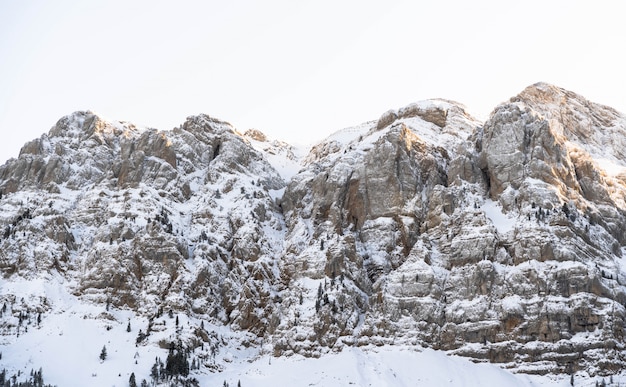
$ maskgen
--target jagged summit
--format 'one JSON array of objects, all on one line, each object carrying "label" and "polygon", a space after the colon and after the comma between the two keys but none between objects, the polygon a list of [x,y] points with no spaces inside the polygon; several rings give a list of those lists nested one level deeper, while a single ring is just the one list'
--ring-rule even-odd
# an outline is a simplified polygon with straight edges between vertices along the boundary
[{"label": "jagged summit", "polygon": [[581,198],[611,203],[624,210],[622,190],[612,190],[611,186],[624,186],[626,173],[626,122],[623,115],[610,108],[589,102],[581,96],[554,86],[541,83],[525,89],[522,93],[496,108],[481,133],[483,148],[480,165],[490,170],[491,194],[499,194],[509,186],[516,189],[531,179],[537,179],[554,188],[561,201],[573,200],[579,203]]},{"label": "jagged summit", "polygon": [[[622,167],[626,167],[626,122],[623,115],[610,107],[588,101],[582,96],[575,93],[549,84],[539,83],[527,88],[517,96],[511,99],[511,102],[521,102],[538,114],[546,118],[551,123],[551,129],[556,135],[561,136],[567,141],[588,152],[596,159],[609,162]],[[613,170],[609,167],[609,171]]]},{"label": "jagged summit", "polygon": [[399,119],[405,119],[413,117],[419,117],[425,121],[429,122],[441,128],[445,127],[447,122],[448,114],[461,115],[467,119],[474,120],[466,111],[465,106],[457,102],[443,99],[432,99],[410,104],[397,110],[390,110],[382,115],[377,124],[377,129],[381,129]]},{"label": "jagged summit", "polygon": [[[86,111],[63,117],[47,134],[25,145],[19,157],[0,166],[0,301],[11,305],[0,321],[9,351],[19,351],[24,313],[42,313],[42,326],[72,303],[103,311],[85,317],[96,324],[127,324],[125,315],[143,319],[149,329],[137,338],[137,354],[153,357],[159,346],[176,343],[207,369],[226,367],[238,356],[320,356],[348,348],[387,345],[429,347],[499,364],[519,372],[613,374],[624,368],[626,318],[623,256],[626,252],[626,193],[625,116],[553,85],[538,83],[496,107],[485,123],[473,118],[460,103],[431,99],[386,112],[378,119],[336,132],[311,148],[308,154],[253,129],[241,134],[228,123],[203,114],[190,117],[180,126],[166,132],[108,120]],[[48,295],[27,286],[35,280],[56,289]],[[187,323],[176,326],[167,317],[169,310]],[[149,365],[140,364],[135,372],[149,375]],[[212,334],[219,331],[230,338],[219,340]]]},{"label": "jagged summit", "polygon": [[218,132],[226,130],[227,131],[235,132],[235,128],[229,123],[216,118],[210,116],[206,114],[199,114],[187,117],[184,123],[180,127],[180,129],[186,130],[191,132],[196,131],[201,131]]},{"label": "jagged summit", "polygon": [[458,143],[467,140],[476,128],[483,124],[468,113],[463,105],[456,102],[440,99],[433,99],[410,104],[397,110],[389,110],[381,115],[377,121],[370,121],[354,127],[346,128],[332,134],[314,146],[305,160],[306,164],[315,162],[330,154],[341,155],[342,152],[359,148],[370,149],[371,144],[387,133],[401,131],[404,137],[410,139],[407,143],[419,142],[427,146],[438,147],[452,153],[456,152]]},{"label": "jagged summit", "polygon": [[134,124],[122,121],[117,121],[109,120],[98,114],[88,110],[86,111],[77,111],[61,118],[57,122],[47,133],[47,137],[51,139],[56,138],[64,138],[84,141],[92,136],[96,136],[101,140],[107,136],[124,136],[129,137],[135,135],[145,129],[137,127]]},{"label": "jagged summit", "polygon": [[[558,106],[565,109],[569,104],[570,110],[583,110],[587,113],[597,109],[610,111],[613,118],[618,118],[621,114],[614,109],[608,106],[589,101],[581,95],[557,86],[544,82],[539,82],[525,88],[522,92],[510,99],[510,102],[515,102],[522,101],[537,108],[539,110],[546,110],[553,109]],[[594,117],[599,120],[595,123],[602,123],[601,117]]]},{"label": "jagged summit", "polygon": [[262,132],[256,129],[248,129],[244,134],[244,136],[248,137],[255,140],[259,142],[267,142],[268,140],[267,136]]}]

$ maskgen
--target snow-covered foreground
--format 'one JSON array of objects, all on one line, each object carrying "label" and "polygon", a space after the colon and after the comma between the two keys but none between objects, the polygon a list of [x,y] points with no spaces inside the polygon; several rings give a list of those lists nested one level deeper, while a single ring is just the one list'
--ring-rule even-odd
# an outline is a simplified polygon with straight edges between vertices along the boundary
[{"label": "snow-covered foreground", "polygon": [[[145,331],[148,321],[127,310],[106,310],[101,306],[86,304],[66,292],[62,283],[55,286],[43,281],[16,282],[3,280],[0,295],[19,290],[25,295],[24,303],[45,294],[53,308],[51,312],[45,313],[38,327],[35,316],[22,324],[19,337],[6,328],[0,342],[1,359],[0,368],[6,368],[8,377],[20,373],[18,380],[25,380],[32,370],[42,368],[45,382],[60,386],[127,386],[131,373],[135,373],[138,385],[144,378],[151,384],[150,372],[157,356],[164,361],[168,351],[158,345],[180,335],[184,335],[202,323],[181,315],[178,327],[174,319],[166,314],[160,319],[162,328],[153,331],[147,344],[136,345],[136,338],[140,328]],[[317,359],[298,356],[275,358],[253,347],[246,348],[240,345],[244,335],[230,331],[225,327],[207,326],[207,330],[213,330],[222,337],[223,346],[214,360],[224,368],[219,372],[211,372],[206,368],[192,371],[190,376],[195,377],[202,386],[221,386],[226,382],[231,386],[310,386],[568,386],[568,377],[553,378],[513,374],[492,364],[475,364],[466,359],[447,355],[443,352],[406,346],[391,346],[360,348],[346,348],[342,352],[327,354]],[[3,315],[4,328],[8,327],[22,300],[16,300]],[[100,355],[104,345],[107,350],[106,360],[102,361]]]},{"label": "snow-covered foreground", "polygon": [[[356,348],[348,349],[336,354],[329,354],[317,359],[295,356],[284,358],[274,358],[267,355],[250,362],[236,354],[226,356],[229,360],[222,372],[197,371],[191,374],[199,381],[201,386],[222,386],[225,381],[231,386],[296,386],[547,386],[569,386],[569,380],[564,377],[560,379],[514,374],[490,364],[475,364],[464,358],[449,356],[442,352],[426,349],[386,346],[364,350]],[[135,347],[135,334],[126,332],[126,324],[114,324],[109,331],[103,321],[86,318],[74,310],[51,317],[44,328],[31,330],[3,348],[3,367],[7,367],[9,376],[21,369],[22,375],[28,375],[31,369],[42,367],[46,383],[62,386],[127,386],[130,374],[134,372],[139,382],[143,379],[150,380],[149,373],[156,356],[164,360],[168,352],[155,346]],[[99,355],[104,344],[108,352],[106,360],[101,362]]]},{"label": "snow-covered foreground", "polygon": [[[140,329],[145,331],[149,320],[138,317],[131,311],[112,308],[108,311],[102,306],[85,303],[68,293],[63,283],[41,280],[15,281],[0,280],[0,295],[8,306],[2,317],[3,334],[0,338],[0,368],[6,368],[8,378],[19,373],[18,381],[27,379],[31,371],[43,368],[44,382],[59,386],[127,386],[131,373],[135,374],[138,386],[144,378],[152,386],[151,369],[157,357],[165,361],[168,352],[163,344],[187,335],[202,324],[205,328],[220,337],[221,347],[209,362],[215,365],[213,373],[206,367],[191,371],[190,376],[196,378],[201,386],[223,386],[225,382],[233,386],[364,386],[569,386],[569,376],[535,376],[512,373],[492,364],[476,364],[465,358],[448,355],[444,352],[405,345],[357,348],[346,348],[342,352],[325,354],[318,358],[305,358],[298,355],[278,358],[270,356],[271,345],[265,342],[264,351],[256,346],[246,347],[240,344],[250,336],[179,315],[173,318],[166,313],[154,322],[154,327],[147,343],[136,345],[136,338]],[[44,314],[39,324],[33,315],[22,323],[19,336],[9,326],[18,327],[16,315],[20,307],[44,295],[52,310]],[[596,378],[585,378],[577,375],[574,385],[594,385]],[[6,295],[18,291],[25,296],[22,300],[7,301]],[[104,345],[107,350],[106,360],[102,361],[100,355]]]},{"label": "snow-covered foreground", "polygon": [[304,358],[300,357],[261,359],[249,364],[244,363],[236,365],[219,375],[212,375],[201,378],[201,385],[218,385],[225,380],[231,386],[236,386],[239,381],[242,386],[433,386],[564,386],[569,385],[569,380],[513,374],[490,364],[475,364],[464,358],[449,356],[442,352],[428,349],[418,350],[401,346],[386,346],[367,350],[355,348],[347,349],[337,354],[329,354],[317,359]]}]

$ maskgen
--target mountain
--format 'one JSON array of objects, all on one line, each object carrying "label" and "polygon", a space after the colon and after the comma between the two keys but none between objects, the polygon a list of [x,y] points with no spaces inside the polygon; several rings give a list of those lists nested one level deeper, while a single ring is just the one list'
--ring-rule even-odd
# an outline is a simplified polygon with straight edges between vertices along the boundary
[{"label": "mountain", "polygon": [[[431,99],[386,112],[379,119],[337,132],[305,152],[253,129],[241,134],[228,123],[205,115],[189,117],[181,126],[167,132],[106,120],[91,112],[77,112],[62,118],[49,132],[23,146],[19,156],[0,167],[0,304],[1,359],[11,375],[41,366],[54,384],[126,384],[132,371],[138,382],[185,376],[178,383],[220,383],[240,371],[245,385],[267,385],[269,370],[258,363],[264,359],[311,371],[328,358],[350,367],[358,359],[380,358],[382,369],[395,369],[402,380],[410,380],[416,356],[431,365],[440,351],[482,363],[493,363],[510,373],[547,375],[533,380],[510,375],[518,384],[591,383],[610,377],[623,378],[624,359],[626,208],[626,115],[553,85],[538,83],[496,107],[485,123],[471,116],[461,103]],[[339,368],[335,376],[341,385],[381,382],[369,374],[355,381]],[[52,358],[65,344],[70,347],[72,365]],[[103,345],[108,349],[109,359],[98,360]],[[290,380],[297,385],[309,385],[310,380]],[[32,354],[38,344],[46,351]]]}]

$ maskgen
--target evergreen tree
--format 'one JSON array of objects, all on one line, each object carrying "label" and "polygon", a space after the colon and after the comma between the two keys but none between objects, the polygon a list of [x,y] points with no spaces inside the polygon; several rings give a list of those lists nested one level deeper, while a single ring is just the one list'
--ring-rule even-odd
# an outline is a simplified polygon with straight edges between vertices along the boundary
[{"label": "evergreen tree", "polygon": [[140,330],[136,339],[136,344],[138,344],[142,342],[146,337],[146,336],[141,329]]},{"label": "evergreen tree", "polygon": [[103,346],[99,357],[101,361],[104,361],[106,359],[107,355],[107,353],[106,346]]},{"label": "evergreen tree", "polygon": [[165,371],[168,377],[179,376],[188,376],[190,367],[185,351],[178,345],[176,346],[172,345],[169,352],[166,362]]},{"label": "evergreen tree", "polygon": [[35,372],[33,379],[35,386],[43,386],[43,381],[42,368],[39,369],[39,370]]},{"label": "evergreen tree", "polygon": [[153,380],[154,384],[155,383],[158,381],[159,377],[159,371],[158,362],[158,358],[157,358],[151,369],[151,371],[150,375]]},{"label": "evergreen tree", "polygon": [[126,330],[127,332],[131,332],[131,327],[130,322],[129,320]]},{"label": "evergreen tree", "polygon": [[164,380],[166,375],[165,366],[163,362],[159,359],[159,378],[162,380]]},{"label": "evergreen tree", "polygon": [[567,203],[563,203],[562,208],[562,210],[566,216],[567,217],[569,217],[570,213],[569,207],[568,207]]},{"label": "evergreen tree", "polygon": [[135,372],[131,373],[129,380],[129,387],[137,387],[136,378],[134,373]]}]

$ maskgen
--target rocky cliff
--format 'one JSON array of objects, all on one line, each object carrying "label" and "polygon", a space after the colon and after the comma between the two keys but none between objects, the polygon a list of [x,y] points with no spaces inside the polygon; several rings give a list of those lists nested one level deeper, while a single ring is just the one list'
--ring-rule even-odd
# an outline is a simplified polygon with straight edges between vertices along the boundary
[{"label": "rocky cliff", "polygon": [[[624,254],[626,243],[626,117],[610,108],[589,102],[579,95],[548,84],[534,84],[495,109],[485,123],[473,118],[461,104],[444,100],[425,101],[384,113],[378,120],[340,131],[319,143],[303,156],[294,148],[254,130],[241,134],[228,123],[200,114],[171,131],[140,129],[125,122],[108,122],[90,112],[78,112],[63,118],[46,135],[23,146],[20,156],[0,167],[0,268],[5,282],[38,278],[60,283],[82,302],[130,310],[154,322],[167,310],[252,334],[245,345],[267,348],[276,356],[297,353],[312,357],[349,347],[400,343],[427,346],[529,373],[570,373],[584,369],[592,375],[612,374],[624,367],[626,303]],[[0,297],[21,312],[53,313],[56,306],[45,298],[16,294],[6,285]],[[2,318],[4,334],[15,333],[12,318]]]}]

